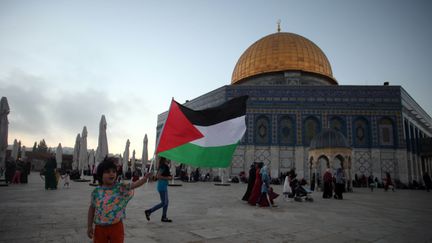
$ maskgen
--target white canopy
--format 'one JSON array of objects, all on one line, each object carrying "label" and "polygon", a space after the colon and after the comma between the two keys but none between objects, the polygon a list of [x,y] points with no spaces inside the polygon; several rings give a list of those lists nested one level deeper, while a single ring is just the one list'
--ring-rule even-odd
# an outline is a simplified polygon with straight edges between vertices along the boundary
[{"label": "white canopy", "polygon": [[95,165],[93,174],[94,172],[95,174],[98,165],[103,161],[108,154],[108,144],[106,131],[107,125],[107,123],[104,115],[102,115],[99,126],[98,145],[96,152]]},{"label": "white canopy", "polygon": [[148,161],[148,140],[147,135],[146,133],[143,141],[143,144],[142,159],[141,158],[142,164],[142,174],[144,175],[146,167],[146,165]]},{"label": "white canopy", "polygon": [[123,168],[122,164],[123,166],[123,159],[121,154],[120,153],[118,160],[118,165],[122,166],[122,168]]},{"label": "white canopy", "polygon": [[80,146],[81,137],[80,134],[77,134],[77,135],[74,148],[73,157],[72,169],[78,169],[79,156]]},{"label": "white canopy", "polygon": [[135,171],[136,167],[135,165],[136,161],[135,156],[135,150],[133,150],[133,152],[131,160],[131,170],[132,172]]},{"label": "white canopy", "polygon": [[57,148],[56,151],[56,156],[57,168],[61,168],[62,160],[63,152],[61,143],[59,143]]},{"label": "white canopy", "polygon": [[5,164],[7,145],[8,147],[8,125],[9,123],[7,117],[10,111],[9,105],[6,97],[2,97],[0,103],[0,168],[5,168]]},{"label": "white canopy", "polygon": [[22,146],[21,151],[21,155],[20,156],[23,161],[26,157],[26,147],[24,146]]},{"label": "white canopy", "polygon": [[18,157],[19,145],[17,140],[15,138],[14,141],[12,149],[11,156],[15,161],[19,158]]},{"label": "white canopy", "polygon": [[87,130],[85,125],[83,128],[83,130],[81,136],[80,144],[79,157],[79,170],[82,171],[87,169],[88,167],[88,160],[87,141]]},{"label": "white canopy", "polygon": [[129,138],[126,143],[125,150],[123,154],[123,173],[126,173],[128,169],[129,153],[129,151],[130,143]]},{"label": "white canopy", "polygon": [[95,153],[94,149],[91,149],[89,153],[88,159],[88,163],[90,167],[90,169],[94,167],[93,166],[95,163]]}]

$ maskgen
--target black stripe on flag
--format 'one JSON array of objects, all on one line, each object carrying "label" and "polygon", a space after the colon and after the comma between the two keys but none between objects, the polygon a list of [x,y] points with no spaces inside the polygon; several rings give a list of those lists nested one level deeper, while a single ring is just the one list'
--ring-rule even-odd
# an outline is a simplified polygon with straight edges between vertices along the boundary
[{"label": "black stripe on flag", "polygon": [[249,96],[241,96],[232,99],[218,106],[202,110],[193,110],[182,105],[177,103],[183,113],[188,119],[192,124],[200,126],[208,126],[216,124],[235,118],[242,116],[246,114],[246,102]]}]

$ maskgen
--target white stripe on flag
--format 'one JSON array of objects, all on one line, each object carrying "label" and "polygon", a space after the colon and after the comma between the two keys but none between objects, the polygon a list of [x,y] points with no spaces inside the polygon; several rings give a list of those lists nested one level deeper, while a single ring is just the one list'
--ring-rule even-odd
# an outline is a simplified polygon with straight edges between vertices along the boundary
[{"label": "white stripe on flag", "polygon": [[190,143],[203,147],[215,147],[229,145],[237,143],[242,137],[246,131],[245,116],[234,118],[214,125],[208,126],[194,126],[205,136],[201,138],[193,141]]}]

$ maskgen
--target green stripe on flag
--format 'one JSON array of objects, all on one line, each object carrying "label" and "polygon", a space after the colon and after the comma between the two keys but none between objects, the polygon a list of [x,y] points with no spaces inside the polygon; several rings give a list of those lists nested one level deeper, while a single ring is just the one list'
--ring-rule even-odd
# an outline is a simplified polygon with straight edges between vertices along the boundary
[{"label": "green stripe on flag", "polygon": [[229,166],[231,162],[233,154],[238,144],[238,143],[223,146],[213,147],[202,147],[191,143],[187,143],[178,147],[159,153],[158,155],[174,161],[180,163],[187,164],[196,167],[219,168],[225,168]]}]

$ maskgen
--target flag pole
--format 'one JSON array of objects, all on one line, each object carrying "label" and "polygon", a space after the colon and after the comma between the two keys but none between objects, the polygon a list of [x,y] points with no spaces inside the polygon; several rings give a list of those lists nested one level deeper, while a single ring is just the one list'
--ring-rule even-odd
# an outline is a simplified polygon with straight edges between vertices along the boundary
[{"label": "flag pole", "polygon": [[[160,140],[163,134],[164,129],[170,113],[174,99],[174,97],[172,97],[172,101],[171,101],[167,116],[167,117],[164,123],[163,124],[160,135],[157,138],[154,154],[150,164],[149,168],[147,172],[149,173],[150,172],[157,157],[157,149],[160,142]],[[147,182],[148,184],[149,179],[148,177]]]}]

